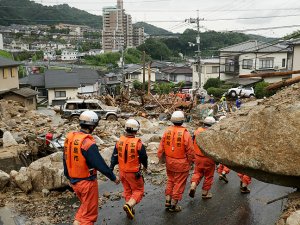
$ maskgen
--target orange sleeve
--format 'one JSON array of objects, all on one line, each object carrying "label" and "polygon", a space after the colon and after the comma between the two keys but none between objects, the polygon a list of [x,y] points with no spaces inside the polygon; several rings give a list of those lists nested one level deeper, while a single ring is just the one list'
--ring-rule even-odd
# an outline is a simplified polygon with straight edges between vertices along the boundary
[{"label": "orange sleeve", "polygon": [[159,159],[163,159],[162,158],[164,154],[164,150],[165,152],[164,147],[165,138],[165,134],[164,132],[162,139],[161,139],[157,154],[157,156]]},{"label": "orange sleeve", "polygon": [[82,143],[81,149],[85,150],[86,152],[94,143],[95,145],[95,141],[91,140],[90,138],[86,138]]},{"label": "orange sleeve", "polygon": [[184,142],[187,156],[188,160],[190,163],[194,162],[195,158],[194,148],[192,139],[190,133],[187,131],[185,131],[184,136]]}]

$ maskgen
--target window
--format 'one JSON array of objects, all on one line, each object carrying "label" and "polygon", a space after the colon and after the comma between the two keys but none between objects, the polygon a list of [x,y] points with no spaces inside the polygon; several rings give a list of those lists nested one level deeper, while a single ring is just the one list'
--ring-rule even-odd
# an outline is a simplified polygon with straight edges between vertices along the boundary
[{"label": "window", "polygon": [[284,59],[286,58],[282,59],[282,67],[286,67],[286,59]]},{"label": "window", "polygon": [[245,69],[252,69],[253,64],[253,60],[251,59],[243,59],[242,68]]},{"label": "window", "polygon": [[99,105],[96,103],[88,103],[88,109],[93,110],[101,109],[100,105]]},{"label": "window", "polygon": [[66,97],[66,91],[55,91],[55,97],[57,98]]},{"label": "window", "polygon": [[260,59],[259,62],[259,68],[262,69],[269,68],[273,68],[274,66],[274,58],[266,58],[264,59]]},{"label": "window", "polygon": [[131,74],[131,79],[138,79],[138,74]]},{"label": "window", "polygon": [[219,66],[212,66],[212,73],[219,73]]},{"label": "window", "polygon": [[170,81],[176,82],[176,75],[170,75]]},{"label": "window", "polygon": [[190,82],[192,82],[192,77],[190,76],[185,76],[185,81]]},{"label": "window", "polygon": [[6,78],[11,77],[12,72],[11,68],[4,68],[3,79],[8,79]]},{"label": "window", "polygon": [[17,77],[15,76],[19,73],[18,72],[17,68],[11,68],[11,77]]}]

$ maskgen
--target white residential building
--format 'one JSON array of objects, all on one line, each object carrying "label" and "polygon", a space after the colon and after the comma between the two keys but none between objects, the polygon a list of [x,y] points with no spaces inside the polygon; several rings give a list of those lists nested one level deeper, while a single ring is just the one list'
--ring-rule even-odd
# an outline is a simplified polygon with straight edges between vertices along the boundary
[{"label": "white residential building", "polygon": [[[219,59],[215,58],[211,59],[205,59],[201,60],[201,83],[200,87],[202,88],[205,83],[206,83],[208,79],[213,78],[218,78],[219,76]],[[193,76],[193,88],[199,88],[199,76],[198,63],[194,63],[192,64]]]},{"label": "white residential building", "polygon": [[[255,73],[282,71],[291,70],[291,57],[290,50],[288,46],[282,45],[276,45],[254,40],[250,40],[242,43],[220,49],[220,80],[226,80],[236,78],[240,75]],[[284,77],[272,77],[264,79],[266,82],[273,83],[286,78]]]},{"label": "white residential building", "polygon": [[[292,70],[300,70],[300,38],[292,42],[293,49],[293,61]],[[293,77],[300,76],[300,74],[294,74]]]},{"label": "white residential building", "polygon": [[89,49],[88,55],[93,56],[99,55],[104,53],[104,50],[100,49],[91,49],[90,51]]},{"label": "white residential building", "polygon": [[56,51],[54,50],[45,50],[43,53],[44,57],[43,58],[48,61],[48,60],[53,61],[51,60],[56,60],[57,55],[56,57]]},{"label": "white residential building", "polygon": [[69,49],[66,49],[62,51],[61,58],[62,61],[73,61],[77,60],[78,51]]},{"label": "white residential building", "polygon": [[3,50],[4,49],[3,42],[3,36],[0,32],[0,50]]}]

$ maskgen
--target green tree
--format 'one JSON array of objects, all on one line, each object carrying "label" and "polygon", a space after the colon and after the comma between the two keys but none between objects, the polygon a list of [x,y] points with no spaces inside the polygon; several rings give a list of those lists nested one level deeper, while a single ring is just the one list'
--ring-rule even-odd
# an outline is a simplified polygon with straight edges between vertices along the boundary
[{"label": "green tree", "polygon": [[264,81],[260,82],[256,84],[254,89],[255,93],[255,96],[258,98],[262,98],[271,96],[277,92],[275,91],[269,91],[265,88],[270,85],[268,84],[270,83],[268,83]]},{"label": "green tree", "polygon": [[211,87],[216,88],[219,88],[221,84],[221,82],[219,78],[209,78],[206,83],[205,83],[203,87],[205,87],[203,88],[207,90]]},{"label": "green tree", "polygon": [[141,51],[145,51],[147,55],[149,55],[151,58],[161,60],[161,59],[165,60],[170,58],[172,54],[170,50],[164,42],[163,42],[159,39],[150,38],[146,40],[144,44],[140,45],[137,49]]},{"label": "green tree", "polygon": [[0,50],[0,56],[6,58],[13,59],[13,58],[12,54],[3,50]]},{"label": "green tree", "polygon": [[143,88],[143,83],[138,81],[139,80],[134,80],[133,83],[133,88],[136,90],[142,90]]}]

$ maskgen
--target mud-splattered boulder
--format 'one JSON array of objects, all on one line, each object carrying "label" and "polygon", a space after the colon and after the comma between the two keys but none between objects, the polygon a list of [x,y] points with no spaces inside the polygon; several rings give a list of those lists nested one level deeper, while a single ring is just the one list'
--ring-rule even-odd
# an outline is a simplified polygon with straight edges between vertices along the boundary
[{"label": "mud-splattered boulder", "polygon": [[58,152],[53,154],[46,157],[40,159],[32,163],[28,168],[32,182],[33,189],[36,191],[41,191],[45,189],[51,190],[66,187],[68,185],[66,177],[64,176],[63,169],[63,164],[62,160],[63,154],[62,152]]},{"label": "mud-splattered boulder", "polygon": [[202,149],[204,153],[216,161],[224,164],[235,170],[246,174],[263,181],[280,185],[300,188],[300,170],[299,170],[300,156],[300,83],[291,87],[287,88],[268,99],[255,106],[247,107],[237,112],[216,124],[206,131],[200,134],[197,138],[197,143]]}]

